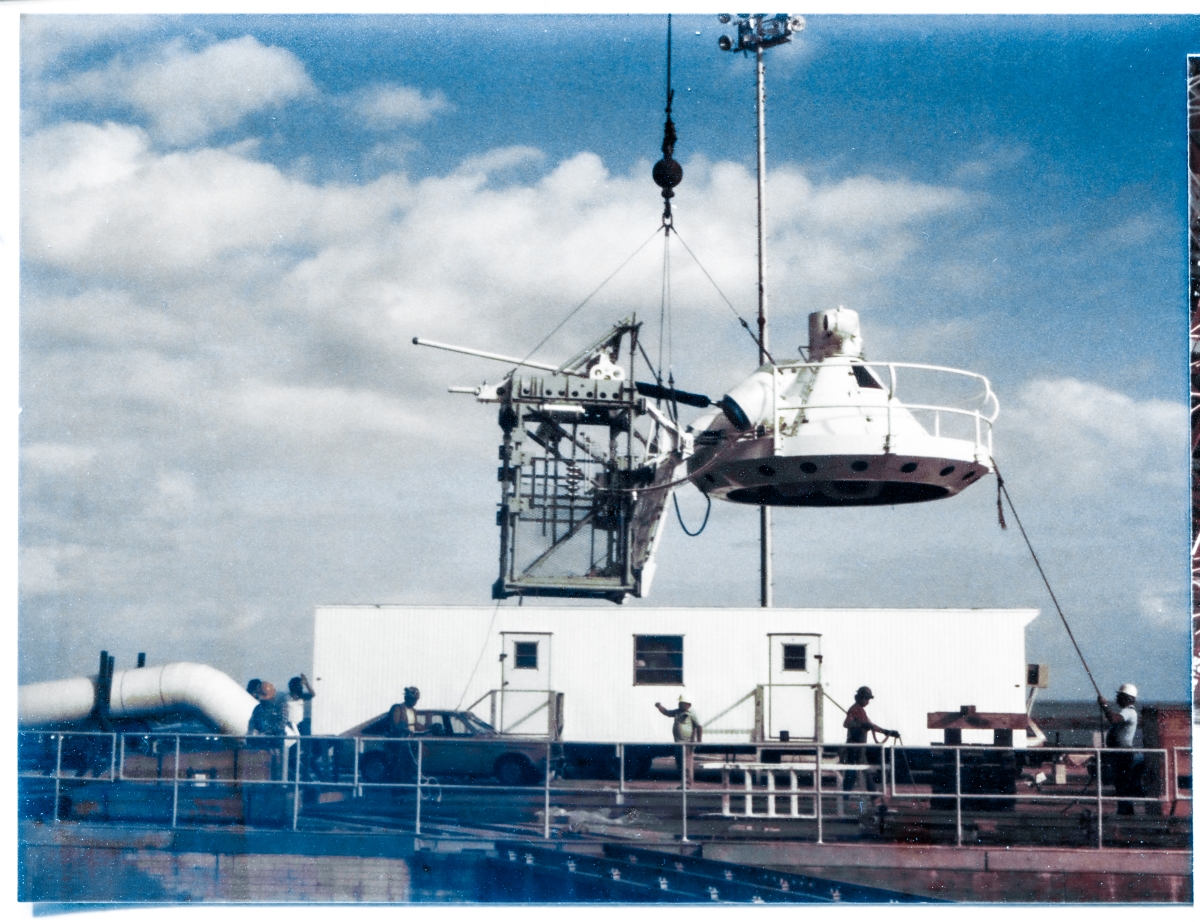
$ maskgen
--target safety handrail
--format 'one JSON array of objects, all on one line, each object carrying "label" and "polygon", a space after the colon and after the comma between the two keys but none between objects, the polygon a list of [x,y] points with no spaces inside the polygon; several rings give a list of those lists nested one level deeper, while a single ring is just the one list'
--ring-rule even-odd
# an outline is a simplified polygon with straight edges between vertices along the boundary
[{"label": "safety handrail", "polygon": [[[1095,846],[1103,849],[1106,803],[1160,803],[1191,801],[1180,780],[1181,755],[1190,757],[1191,747],[1120,749],[1077,746],[1046,746],[1032,749],[1003,746],[905,746],[888,741],[857,744],[791,741],[746,744],[746,752],[779,752],[780,761],[727,759],[704,761],[704,753],[723,753],[732,744],[675,742],[683,766],[678,785],[682,839],[687,840],[689,804],[720,803],[721,815],[816,821],[816,842],[823,842],[826,819],[842,815],[847,800],[864,795],[842,787],[848,772],[880,774],[880,796],[892,801],[954,800],[955,842],[964,846],[964,812],[977,802],[1009,800],[1050,806],[1068,801],[1067,809],[1082,803],[1094,803]],[[626,754],[629,743],[614,744],[619,764],[617,789],[566,782],[554,775],[564,752],[561,741],[520,738],[464,738],[417,735],[402,738],[326,736],[238,736],[230,734],[27,730],[18,732],[19,740],[41,737],[45,747],[38,754],[18,746],[18,779],[54,781],[54,821],[60,821],[63,785],[100,784],[150,784],[171,786],[171,825],[180,823],[181,793],[211,786],[258,788],[273,786],[291,791],[292,828],[298,828],[306,791],[324,789],[350,791],[355,798],[377,789],[412,790],[415,798],[414,832],[421,834],[421,802],[441,799],[443,792],[478,790],[478,786],[425,775],[430,746],[522,744],[540,751],[541,784],[494,784],[488,789],[499,797],[514,793],[521,798],[540,785],[543,794],[542,835],[550,836],[550,809],[554,793],[615,796],[619,805],[630,794],[659,789],[633,786],[627,779]],[[1046,776],[1013,775],[1014,793],[965,784],[964,773],[993,754],[1044,754],[1037,767],[1072,755],[1086,757],[1075,765],[1077,778],[1059,793],[1040,788]],[[269,751],[273,755],[270,778],[184,773],[183,758],[213,754],[213,750],[188,748],[196,741],[219,744],[218,752]],[[410,780],[364,780],[360,755],[364,744],[407,745],[417,770]],[[1110,773],[1115,756],[1139,756],[1162,767],[1157,794],[1116,793]],[[917,752],[940,755],[940,780],[933,786],[900,781],[899,761]],[[159,752],[146,754],[159,760],[158,774],[152,777],[126,773],[129,740],[151,738],[164,743]],[[96,750],[89,778],[68,745],[74,740]],[[698,788],[690,776],[691,768],[722,772],[720,785],[704,780]],[[313,767],[318,755],[348,762],[326,774]],[[755,798],[766,798],[767,813],[755,812]],[[870,750],[879,756],[846,757],[855,751]],[[742,797],[741,813],[733,812],[732,797]],[[787,775],[785,788],[776,784],[778,775]],[[740,787],[732,782],[736,772],[742,772]],[[832,800],[834,813],[829,813],[825,801]]]},{"label": "safety handrail", "polygon": [[[984,391],[978,398],[983,406],[990,400],[996,404],[995,413],[999,412],[998,399],[991,388],[989,379],[981,374],[951,367],[917,363],[871,361],[863,360],[848,362],[849,365],[863,365],[869,368],[888,368],[892,386],[889,390],[889,395],[894,397],[897,387],[896,369],[909,369],[949,374],[977,380],[984,384]],[[777,370],[801,368],[814,368],[831,367],[831,362],[786,362],[776,366]],[[994,413],[990,418],[995,419]]]}]

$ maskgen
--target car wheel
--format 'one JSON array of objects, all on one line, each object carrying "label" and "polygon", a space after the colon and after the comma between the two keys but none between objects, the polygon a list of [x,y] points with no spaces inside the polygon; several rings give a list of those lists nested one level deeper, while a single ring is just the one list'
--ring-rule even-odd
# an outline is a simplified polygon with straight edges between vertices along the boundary
[{"label": "car wheel", "polygon": [[382,752],[368,752],[361,757],[359,763],[359,773],[361,781],[373,784],[382,783],[388,780],[390,772],[387,760]]},{"label": "car wheel", "polygon": [[533,783],[536,778],[536,773],[532,765],[526,757],[516,754],[510,753],[502,756],[496,761],[493,772],[500,783],[507,786],[516,786]]}]

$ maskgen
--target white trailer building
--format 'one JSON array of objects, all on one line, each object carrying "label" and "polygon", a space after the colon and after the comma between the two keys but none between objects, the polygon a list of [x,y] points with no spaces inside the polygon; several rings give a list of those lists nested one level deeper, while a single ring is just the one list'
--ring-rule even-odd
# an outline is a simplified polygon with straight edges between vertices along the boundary
[{"label": "white trailer building", "polygon": [[[1039,613],[1033,609],[834,609],[545,607],[508,605],[480,607],[360,605],[317,607],[315,619],[313,733],[336,734],[388,709],[410,684],[421,688],[421,707],[470,710],[505,732],[544,736],[560,727],[562,740],[584,742],[670,742],[671,726],[654,707],[656,701],[671,709],[684,697],[704,727],[704,743],[777,741],[785,730],[792,740],[844,741],[842,708],[851,706],[856,688],[869,684],[876,696],[868,712],[877,724],[899,730],[909,746],[941,742],[941,732],[927,729],[927,714],[972,705],[984,712],[1024,713],[1026,672],[1024,630]],[[991,743],[990,731],[966,731],[962,742]]]}]

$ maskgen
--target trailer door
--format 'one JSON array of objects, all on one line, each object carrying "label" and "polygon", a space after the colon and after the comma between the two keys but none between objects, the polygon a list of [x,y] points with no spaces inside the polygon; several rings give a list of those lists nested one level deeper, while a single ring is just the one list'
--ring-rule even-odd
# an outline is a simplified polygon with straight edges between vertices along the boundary
[{"label": "trailer door", "polygon": [[765,706],[766,740],[778,740],[782,731],[787,731],[791,740],[817,741],[820,737],[820,710],[818,706],[821,661],[820,634],[769,634],[770,654],[770,671],[765,691]]},{"label": "trailer door", "polygon": [[504,733],[536,736],[555,735],[551,730],[556,709],[551,694],[551,633],[502,632],[503,648],[497,729]]}]

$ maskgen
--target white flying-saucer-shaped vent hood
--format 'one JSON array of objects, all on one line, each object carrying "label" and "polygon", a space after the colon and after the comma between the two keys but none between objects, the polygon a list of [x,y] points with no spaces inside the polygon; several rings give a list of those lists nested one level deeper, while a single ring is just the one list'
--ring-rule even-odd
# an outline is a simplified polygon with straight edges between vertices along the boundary
[{"label": "white flying-saucer-shaped vent hood", "polygon": [[711,497],[749,504],[808,506],[894,504],[933,500],[954,495],[992,470],[992,427],[999,405],[985,376],[927,364],[865,362],[857,312],[841,307],[809,315],[809,361],[765,365],[726,395],[716,408],[693,422],[696,451],[689,461],[689,474],[698,487]]}]

